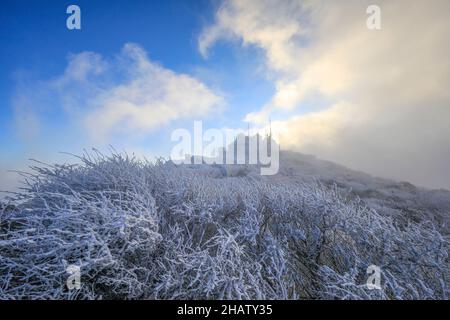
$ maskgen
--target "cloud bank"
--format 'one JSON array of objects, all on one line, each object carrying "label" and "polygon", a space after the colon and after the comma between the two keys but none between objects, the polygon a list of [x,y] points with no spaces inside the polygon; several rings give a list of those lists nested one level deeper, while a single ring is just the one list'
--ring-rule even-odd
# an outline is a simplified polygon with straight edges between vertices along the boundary
[{"label": "cloud bank", "polygon": [[176,120],[203,116],[223,106],[223,98],[199,80],[189,75],[174,72],[149,59],[145,51],[137,44],[126,44],[118,55],[108,60],[95,52],[85,52],[69,55],[67,67],[62,75],[52,79],[22,86],[14,100],[17,129],[26,136],[33,136],[40,128],[40,117],[46,112],[63,112],[70,120],[78,123],[80,129],[91,142],[98,143],[114,141],[114,136],[121,135],[126,137],[135,136],[143,136]]},{"label": "cloud bank", "polygon": [[272,126],[279,134],[282,147],[312,153],[376,175],[410,181],[425,186],[450,188],[450,91],[448,85],[450,78],[450,43],[447,38],[450,31],[450,2],[438,0],[429,3],[422,1],[376,1],[381,8],[382,30],[370,30],[366,27],[367,7],[374,3],[366,1],[243,1],[233,0],[224,2],[217,12],[214,23],[206,28],[199,38],[199,51],[206,57],[211,54],[214,44],[219,40],[230,41],[242,47],[255,46],[265,54],[264,67],[267,78],[274,84],[274,95],[265,104],[247,115],[245,120],[261,125],[265,123],[270,115],[276,119]]}]

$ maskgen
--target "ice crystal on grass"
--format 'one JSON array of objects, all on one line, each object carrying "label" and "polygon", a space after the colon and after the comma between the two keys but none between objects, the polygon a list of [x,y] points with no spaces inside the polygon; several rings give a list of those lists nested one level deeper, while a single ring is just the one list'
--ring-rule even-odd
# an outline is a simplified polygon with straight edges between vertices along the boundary
[{"label": "ice crystal on grass", "polygon": [[[324,186],[319,183],[258,176],[257,168],[245,167],[245,175],[226,175],[224,168],[213,165],[179,166],[161,160],[154,163],[140,161],[122,154],[103,155],[96,152],[80,157],[81,165],[35,165],[32,174],[26,175],[26,186],[22,192],[0,208],[0,299],[99,299],[103,298],[126,299],[289,299],[312,298],[379,299],[448,299],[449,281],[448,241],[431,222],[400,224],[393,217],[380,214],[357,199],[348,200],[338,189]],[[366,268],[373,263],[382,269],[381,290],[368,290]],[[66,286],[68,265],[81,266],[81,290],[69,290]]]}]

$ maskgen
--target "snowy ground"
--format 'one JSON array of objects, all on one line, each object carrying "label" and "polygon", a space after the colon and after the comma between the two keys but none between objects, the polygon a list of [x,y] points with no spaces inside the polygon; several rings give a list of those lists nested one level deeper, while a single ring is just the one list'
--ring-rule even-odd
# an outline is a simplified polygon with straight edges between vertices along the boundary
[{"label": "snowy ground", "polygon": [[405,222],[410,220],[418,222],[431,220],[446,234],[450,234],[450,190],[431,190],[415,186],[407,182],[398,182],[391,180],[373,177],[365,173],[352,170],[328,161],[321,160],[311,156],[293,152],[282,152],[281,157],[281,166],[280,175],[294,180],[309,178],[315,179],[328,186],[336,185],[344,193],[358,197],[369,206],[384,215],[389,215]]},{"label": "snowy ground", "polygon": [[[256,167],[191,165],[177,166],[169,162],[145,163],[120,155],[105,156],[95,152],[82,158],[83,165],[45,166],[39,164],[28,178],[28,187],[12,201],[0,205],[0,298],[65,299],[131,298],[136,299],[331,299],[448,299],[450,281],[448,225],[450,198],[448,191],[430,191],[409,185],[371,177],[309,156],[287,152],[281,154],[281,172],[275,176],[260,176]],[[81,273],[81,290],[69,290],[66,285],[68,265],[80,266]],[[366,286],[367,269],[371,264],[381,268],[381,290],[371,290]]]}]

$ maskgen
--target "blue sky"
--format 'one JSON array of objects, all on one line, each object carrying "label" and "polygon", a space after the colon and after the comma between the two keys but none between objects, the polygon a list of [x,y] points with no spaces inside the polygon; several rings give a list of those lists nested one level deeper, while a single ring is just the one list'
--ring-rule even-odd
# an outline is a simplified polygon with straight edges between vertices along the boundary
[{"label": "blue sky", "polygon": [[[17,183],[7,169],[25,169],[28,157],[53,162],[68,159],[58,151],[79,153],[85,148],[114,146],[118,149],[150,157],[169,156],[172,145],[170,137],[175,128],[192,129],[194,120],[203,120],[205,128],[246,128],[249,122],[254,129],[265,130],[270,117],[273,131],[283,148],[313,154],[377,176],[409,181],[424,186],[450,189],[450,107],[450,92],[447,85],[450,80],[450,44],[447,39],[450,29],[450,3],[446,0],[435,0],[431,5],[421,0],[401,1],[378,0],[381,28],[375,29],[368,27],[368,7],[374,1],[365,0],[331,1],[272,0],[94,1],[18,1],[2,1],[0,13],[0,144],[0,190]],[[81,30],[68,30],[66,9],[71,3],[81,7]]]},{"label": "blue sky", "polygon": [[[215,126],[246,127],[241,121],[249,107],[257,108],[269,96],[273,86],[257,71],[258,55],[256,47],[237,54],[236,49],[226,43],[218,45],[207,60],[203,58],[197,49],[197,39],[205,25],[212,21],[219,2],[197,0],[193,1],[133,1],[124,6],[122,1],[76,1],[81,10],[82,30],[67,30],[66,25],[66,8],[73,2],[61,1],[3,1],[0,16],[0,37],[3,43],[0,53],[0,98],[2,102],[0,122],[0,140],[4,150],[1,161],[13,164],[18,158],[25,159],[34,155],[52,159],[49,154],[61,151],[80,152],[81,148],[100,147],[118,142],[111,138],[94,142],[82,139],[71,121],[71,116],[52,104],[59,104],[59,99],[45,98],[35,104],[49,104],[40,107],[39,116],[40,128],[35,136],[24,139],[18,131],[13,102],[17,93],[27,91],[29,95],[42,94],[43,88],[36,83],[52,80],[62,75],[68,64],[68,55],[87,51],[96,53],[107,59],[114,59],[126,43],[133,43],[145,50],[150,60],[175,73],[191,75],[225,97],[224,110],[211,119],[205,115],[204,121],[212,120]],[[145,149],[150,155],[157,154],[167,155],[170,148],[168,144],[171,130],[177,126],[190,124],[175,122],[154,130],[131,146]],[[122,141],[120,147],[127,147]]]}]

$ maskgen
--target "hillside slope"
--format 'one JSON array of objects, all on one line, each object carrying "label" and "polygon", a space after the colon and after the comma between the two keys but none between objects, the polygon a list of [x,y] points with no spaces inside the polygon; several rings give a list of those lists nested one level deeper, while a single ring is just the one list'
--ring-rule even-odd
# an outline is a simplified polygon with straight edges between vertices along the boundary
[{"label": "hillside slope", "polygon": [[360,198],[366,204],[381,214],[393,216],[398,220],[406,223],[411,220],[416,222],[431,221],[445,234],[450,234],[450,190],[430,190],[415,186],[407,182],[397,182],[392,180],[373,177],[365,173],[352,170],[328,161],[318,159],[313,156],[292,152],[281,152],[280,176],[293,180],[316,180],[328,186],[336,185],[339,190],[346,194]]},{"label": "hillside slope", "polygon": [[[428,205],[426,201],[412,198],[426,190],[380,180],[302,155],[282,153],[282,169],[277,176],[260,176],[257,168],[243,166],[175,165],[170,162],[147,163],[119,154],[108,156],[95,153],[81,158],[82,165],[37,166],[27,180],[28,184],[21,194],[0,208],[0,299],[99,299],[106,298],[129,299],[331,299],[447,299],[450,293],[449,242],[434,216],[433,212],[420,213],[418,220],[413,214],[394,207],[395,199],[389,192],[394,189],[395,197],[402,197],[403,205],[418,203],[424,207],[413,207],[418,212]],[[66,285],[69,265],[81,267],[81,290],[69,290]],[[367,267],[377,265],[382,271],[381,288],[373,290],[367,287]]]}]

